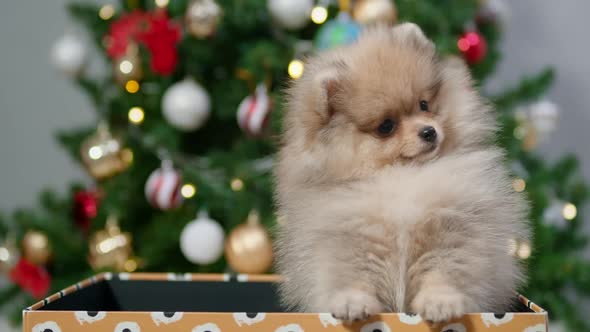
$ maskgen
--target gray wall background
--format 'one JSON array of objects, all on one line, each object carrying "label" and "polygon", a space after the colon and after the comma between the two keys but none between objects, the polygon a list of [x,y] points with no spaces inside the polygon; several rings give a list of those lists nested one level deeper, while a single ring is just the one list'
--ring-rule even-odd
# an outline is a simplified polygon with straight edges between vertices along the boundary
[{"label": "gray wall background", "polygon": [[[11,210],[17,207],[33,204],[40,189],[48,186],[62,190],[71,179],[85,179],[84,173],[58,146],[52,138],[58,128],[68,128],[90,123],[94,120],[92,110],[82,94],[71,83],[56,72],[49,63],[48,53],[54,41],[71,25],[64,10],[65,0],[42,1],[41,0],[0,1],[0,210]],[[590,50],[588,14],[590,10],[590,2],[583,0],[555,1],[545,0],[529,0],[507,1],[512,10],[512,15],[505,28],[505,36],[501,46],[504,58],[494,78],[489,81],[487,88],[494,91],[513,85],[522,75],[535,73],[549,64],[557,68],[558,78],[548,97],[560,105],[562,110],[559,128],[553,139],[542,146],[538,151],[552,159],[567,152],[574,152],[580,157],[586,178],[590,180],[590,135],[588,131],[590,116],[590,62],[587,55]],[[585,227],[590,231],[590,218]]]}]

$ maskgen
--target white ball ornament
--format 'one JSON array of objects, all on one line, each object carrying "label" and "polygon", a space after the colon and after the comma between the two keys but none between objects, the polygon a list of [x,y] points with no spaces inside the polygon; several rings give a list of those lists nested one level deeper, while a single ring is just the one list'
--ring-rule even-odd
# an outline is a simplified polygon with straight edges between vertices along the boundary
[{"label": "white ball ornament", "polygon": [[176,208],[182,204],[183,200],[180,189],[182,184],[182,178],[180,172],[173,167],[171,161],[164,160],[161,167],[152,172],[147,181],[145,187],[145,193],[147,201],[154,207],[163,210],[168,210]]},{"label": "white ball ornament", "polygon": [[86,63],[87,57],[87,49],[83,39],[74,34],[69,33],[66,34],[56,41],[52,48],[50,56],[52,64],[60,71],[65,74],[71,76],[77,76],[82,70]]},{"label": "white ball ornament", "polygon": [[560,111],[558,106],[554,103],[548,100],[542,100],[530,106],[529,111],[530,122],[531,122],[538,134],[540,134],[541,138],[545,138],[556,130],[558,124],[559,116]]},{"label": "white ball ornament", "polygon": [[267,7],[273,19],[283,28],[291,30],[301,29],[309,22],[311,11],[314,5],[314,0],[268,0]]},{"label": "white ball ornament", "polygon": [[162,101],[162,109],[164,117],[168,122],[179,130],[188,131],[193,131],[203,126],[210,114],[210,99],[208,94],[204,88],[199,85],[192,79],[185,79],[174,84],[164,93]]},{"label": "white ball ornament", "polygon": [[188,223],[183,230],[180,237],[180,249],[187,260],[195,264],[209,264],[215,262],[222,256],[224,249],[224,241],[225,235],[223,229],[218,222],[210,218],[206,212],[202,211],[198,214],[196,219]]}]

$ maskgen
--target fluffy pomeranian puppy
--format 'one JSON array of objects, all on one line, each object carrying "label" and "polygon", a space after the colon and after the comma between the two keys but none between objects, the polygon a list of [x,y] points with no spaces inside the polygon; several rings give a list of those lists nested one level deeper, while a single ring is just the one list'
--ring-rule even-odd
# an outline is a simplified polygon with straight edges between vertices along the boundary
[{"label": "fluffy pomeranian puppy", "polygon": [[354,44],[321,54],[309,60],[303,76],[288,88],[283,141],[275,171],[278,214],[284,221],[277,234],[277,269],[285,278],[280,290],[285,305],[294,310],[313,312],[330,312],[336,317],[348,321],[362,319],[380,312],[413,312],[432,322],[446,321],[469,312],[503,312],[510,308],[516,290],[523,279],[522,268],[516,258],[509,254],[510,241],[528,238],[527,205],[522,195],[513,191],[501,150],[493,146],[496,124],[492,111],[475,90],[467,67],[457,58],[442,59],[436,52],[434,45],[415,24],[405,23],[393,28],[376,28],[368,31]]}]

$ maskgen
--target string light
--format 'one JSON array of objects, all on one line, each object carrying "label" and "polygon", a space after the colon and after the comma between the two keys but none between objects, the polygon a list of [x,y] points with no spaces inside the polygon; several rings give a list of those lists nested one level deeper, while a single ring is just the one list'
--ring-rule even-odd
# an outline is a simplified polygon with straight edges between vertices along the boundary
[{"label": "string light", "polygon": [[526,183],[524,179],[520,178],[517,178],[513,180],[512,184],[514,191],[519,192],[523,192],[526,188]]},{"label": "string light", "polygon": [[128,259],[124,264],[124,269],[128,272],[133,272],[137,270],[138,266],[136,260],[132,259]]},{"label": "string light", "polygon": [[235,191],[240,191],[243,189],[244,185],[243,181],[242,180],[238,178],[234,178],[233,180],[232,178],[230,185],[232,190]]},{"label": "string light", "polygon": [[5,247],[0,247],[0,261],[5,262],[9,261],[11,254],[10,256],[10,251]]},{"label": "string light", "polygon": [[529,244],[525,242],[522,242],[518,245],[517,254],[520,259],[527,259],[530,257],[531,253],[531,248]]},{"label": "string light", "polygon": [[311,14],[311,20],[316,24],[322,24],[326,21],[328,16],[328,12],[326,8],[322,6],[316,6],[312,9]]},{"label": "string light", "polygon": [[143,122],[144,118],[144,111],[141,107],[135,106],[130,109],[128,113],[128,120],[134,124],[140,124]]},{"label": "string light", "polygon": [[135,80],[130,80],[126,82],[125,87],[126,91],[133,94],[139,91],[140,87],[139,83]]},{"label": "string light", "polygon": [[562,214],[565,220],[573,220],[577,215],[577,208],[574,204],[570,203],[566,203],[563,208],[562,210]]},{"label": "string light", "polygon": [[130,164],[133,162],[134,157],[132,149],[126,148],[122,150],[121,150],[120,154],[121,158],[125,163]]},{"label": "string light", "polygon": [[302,76],[304,69],[304,65],[302,61],[297,59],[294,59],[289,63],[288,68],[288,73],[291,78],[296,79],[300,78]]},{"label": "string light", "polygon": [[124,74],[128,74],[132,72],[134,67],[132,62],[128,60],[123,60],[119,65],[119,70]]},{"label": "string light", "polygon": [[101,147],[99,146],[93,146],[88,150],[88,154],[91,159],[96,160],[100,159],[103,155],[103,151]]},{"label": "string light", "polygon": [[525,126],[521,125],[520,125],[515,128],[513,133],[514,137],[520,140],[521,140],[525,137],[527,132],[527,128]]},{"label": "string light", "polygon": [[195,196],[196,192],[196,188],[193,184],[187,183],[188,184],[184,184],[181,188],[181,193],[184,198],[191,198]]},{"label": "string light", "polygon": [[508,244],[508,254],[512,256],[516,255],[517,250],[518,246],[518,243],[516,239],[509,239]]},{"label": "string light", "polygon": [[169,2],[169,0],[155,0],[156,7],[157,6],[161,8],[165,8],[164,7],[168,6]]},{"label": "string light", "polygon": [[108,20],[114,16],[115,10],[114,6],[110,4],[109,4],[102,6],[99,11],[99,17],[104,20]]},{"label": "string light", "polygon": [[282,216],[280,216],[276,218],[276,222],[277,224],[282,226],[286,225],[286,217]]}]

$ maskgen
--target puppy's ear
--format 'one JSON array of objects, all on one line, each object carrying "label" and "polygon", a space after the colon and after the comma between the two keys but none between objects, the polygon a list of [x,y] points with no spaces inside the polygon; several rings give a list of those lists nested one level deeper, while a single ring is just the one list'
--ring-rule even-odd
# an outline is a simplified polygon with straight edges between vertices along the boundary
[{"label": "puppy's ear", "polygon": [[392,30],[394,37],[408,44],[412,45],[417,48],[423,48],[434,51],[435,47],[433,42],[427,38],[419,26],[413,23],[408,22],[396,25]]},{"label": "puppy's ear", "polygon": [[442,58],[439,64],[441,69],[441,73],[444,78],[446,82],[453,82],[459,86],[466,88],[472,89],[473,81],[472,83],[471,73],[467,65],[463,59],[456,56],[447,56]]},{"label": "puppy's ear", "polygon": [[346,66],[342,63],[333,63],[319,70],[312,78],[312,89],[314,96],[315,110],[320,116],[324,124],[328,122],[333,115],[338,109],[341,102],[341,97],[344,85],[343,83]]}]

